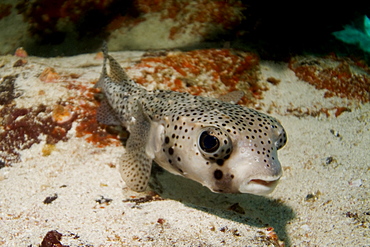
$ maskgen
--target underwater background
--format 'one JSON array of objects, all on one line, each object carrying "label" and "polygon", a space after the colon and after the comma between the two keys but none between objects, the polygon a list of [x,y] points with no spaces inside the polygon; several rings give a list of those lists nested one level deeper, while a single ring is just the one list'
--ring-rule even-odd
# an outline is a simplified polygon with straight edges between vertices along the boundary
[{"label": "underwater background", "polygon": [[[352,56],[368,60],[369,51],[359,44],[369,42],[369,36],[361,36],[364,30],[364,16],[370,16],[370,5],[365,1],[344,1],[333,4],[323,4],[319,1],[312,1],[296,4],[283,2],[243,1],[238,0],[222,1],[200,0],[196,1],[164,0],[151,1],[145,0],[131,0],[127,1],[115,0],[58,0],[54,1],[40,0],[2,0],[0,4],[0,54],[13,53],[17,47],[23,47],[30,55],[50,57],[55,56],[67,56],[98,51],[104,39],[109,42],[111,50],[132,50],[177,48],[182,49],[228,47],[255,51],[264,59],[282,60],[298,54],[328,54],[333,52],[341,56]],[[345,42],[332,34],[349,25],[360,31],[350,33],[356,41]]]}]

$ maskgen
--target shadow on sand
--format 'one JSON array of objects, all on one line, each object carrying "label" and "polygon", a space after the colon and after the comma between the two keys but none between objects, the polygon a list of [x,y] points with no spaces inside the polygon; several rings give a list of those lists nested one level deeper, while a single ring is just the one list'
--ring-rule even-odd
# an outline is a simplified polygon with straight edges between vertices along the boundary
[{"label": "shadow on sand", "polygon": [[187,206],[233,221],[260,228],[273,227],[280,240],[284,241],[286,247],[291,246],[291,242],[286,230],[287,223],[295,217],[294,210],[278,200],[266,197],[247,194],[220,194],[211,192],[209,189],[194,181],[178,176],[171,174],[159,167],[155,165],[152,172],[152,176],[150,184],[151,189],[158,193],[162,198],[175,200],[183,203]]}]

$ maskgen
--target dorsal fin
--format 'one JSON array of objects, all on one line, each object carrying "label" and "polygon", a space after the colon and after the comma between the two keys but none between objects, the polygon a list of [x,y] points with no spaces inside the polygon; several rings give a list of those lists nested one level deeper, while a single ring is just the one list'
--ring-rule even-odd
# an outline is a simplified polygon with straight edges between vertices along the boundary
[{"label": "dorsal fin", "polygon": [[120,65],[114,58],[107,54],[103,54],[109,59],[110,71],[110,76],[114,82],[119,83],[121,83],[125,81],[129,81],[130,79],[126,73]]},{"label": "dorsal fin", "polygon": [[118,84],[124,84],[128,82],[131,84],[130,79],[126,73],[117,61],[112,57],[108,54],[107,42],[104,42],[102,46],[102,50],[104,57],[104,59],[102,71],[101,75],[98,81],[95,85],[94,87],[97,88],[103,88],[104,84],[104,80],[108,77],[107,68],[107,60],[109,60],[109,66],[110,70],[109,77],[112,81]]},{"label": "dorsal fin", "polygon": [[244,95],[244,92],[239,90],[235,91],[233,91],[228,93],[224,95],[221,95],[218,99],[224,102],[235,104],[237,104],[241,99]]},{"label": "dorsal fin", "polygon": [[94,86],[94,88],[103,88],[104,84],[104,79],[108,77],[107,74],[106,63],[108,58],[107,55],[107,45],[105,41],[103,42],[102,51],[104,55],[104,60],[102,70],[102,72],[98,81]]}]

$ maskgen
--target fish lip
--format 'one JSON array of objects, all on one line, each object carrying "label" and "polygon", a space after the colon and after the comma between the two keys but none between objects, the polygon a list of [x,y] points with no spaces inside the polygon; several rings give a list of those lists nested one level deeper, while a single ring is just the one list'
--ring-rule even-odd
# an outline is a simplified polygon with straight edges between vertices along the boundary
[{"label": "fish lip", "polygon": [[252,179],[248,182],[250,183],[254,183],[259,184],[261,185],[270,187],[274,185],[274,183],[277,183],[278,181],[279,180],[268,181],[260,179]]},{"label": "fish lip", "polygon": [[240,193],[246,193],[258,195],[265,195],[270,193],[274,190],[278,183],[280,179],[280,177],[272,179],[270,177],[269,179],[265,179],[257,178],[248,180],[241,184],[239,188]]}]

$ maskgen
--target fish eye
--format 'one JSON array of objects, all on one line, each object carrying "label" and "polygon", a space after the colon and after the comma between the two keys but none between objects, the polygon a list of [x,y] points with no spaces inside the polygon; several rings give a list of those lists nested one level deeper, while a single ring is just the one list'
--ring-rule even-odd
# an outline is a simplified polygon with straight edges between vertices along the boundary
[{"label": "fish eye", "polygon": [[203,131],[200,136],[199,141],[199,145],[200,147],[204,152],[211,153],[215,152],[219,147],[220,146],[220,142],[218,138],[215,136],[214,136],[213,132],[209,131]]},{"label": "fish eye", "polygon": [[201,129],[199,132],[197,145],[200,152],[203,156],[206,159],[216,163],[221,166],[222,166],[225,160],[229,158],[231,154],[233,149],[232,145],[232,141],[230,138],[229,134],[225,129],[214,126],[209,126]]}]

